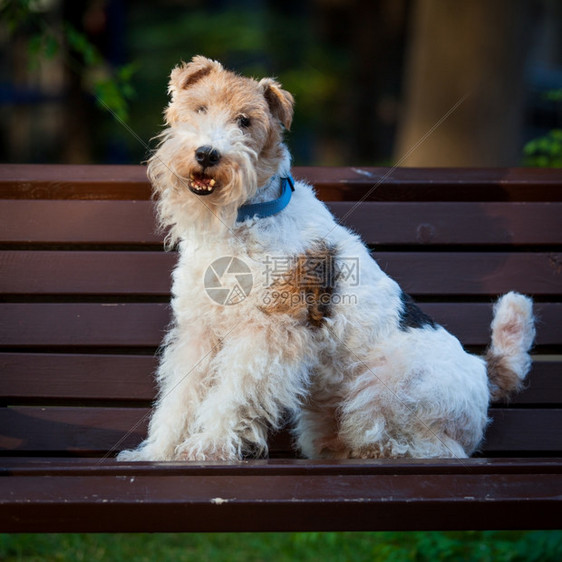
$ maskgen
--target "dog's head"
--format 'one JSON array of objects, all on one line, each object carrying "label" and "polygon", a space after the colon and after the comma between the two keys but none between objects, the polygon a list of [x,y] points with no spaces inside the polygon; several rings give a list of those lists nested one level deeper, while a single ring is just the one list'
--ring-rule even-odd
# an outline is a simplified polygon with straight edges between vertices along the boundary
[{"label": "dog's head", "polygon": [[[223,222],[232,223],[236,210],[275,174],[286,157],[286,151],[282,143],[283,130],[290,127],[293,114],[293,97],[275,80],[268,78],[259,81],[243,77],[224,69],[220,63],[197,55],[191,62],[181,64],[172,70],[169,85],[170,102],[165,111],[166,125],[159,148],[150,159],[148,173],[155,190],[161,199],[168,198],[193,220],[209,220],[209,214],[219,218]],[[175,213],[167,204],[165,213],[161,204],[161,220],[169,225],[176,223]]]}]

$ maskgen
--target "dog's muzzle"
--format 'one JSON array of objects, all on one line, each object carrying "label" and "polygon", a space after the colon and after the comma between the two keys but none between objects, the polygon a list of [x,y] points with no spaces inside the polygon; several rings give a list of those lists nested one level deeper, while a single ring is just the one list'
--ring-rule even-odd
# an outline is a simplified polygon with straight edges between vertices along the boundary
[{"label": "dog's muzzle", "polygon": [[219,163],[222,156],[218,150],[208,144],[195,149],[195,159],[200,166],[203,172],[190,174],[190,182],[189,186],[191,191],[198,195],[209,195],[214,191],[216,184],[216,180],[211,176],[205,173],[208,168],[211,168]]}]

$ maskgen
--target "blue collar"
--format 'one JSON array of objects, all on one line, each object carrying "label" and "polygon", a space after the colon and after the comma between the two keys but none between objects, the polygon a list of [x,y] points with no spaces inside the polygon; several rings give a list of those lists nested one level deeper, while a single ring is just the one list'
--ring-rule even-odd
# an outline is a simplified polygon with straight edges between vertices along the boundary
[{"label": "blue collar", "polygon": [[261,203],[249,204],[242,205],[238,211],[237,221],[241,222],[249,218],[264,218],[272,216],[282,211],[290,202],[294,189],[294,181],[291,175],[286,176],[288,177],[281,177],[281,193],[280,197],[274,200]]}]

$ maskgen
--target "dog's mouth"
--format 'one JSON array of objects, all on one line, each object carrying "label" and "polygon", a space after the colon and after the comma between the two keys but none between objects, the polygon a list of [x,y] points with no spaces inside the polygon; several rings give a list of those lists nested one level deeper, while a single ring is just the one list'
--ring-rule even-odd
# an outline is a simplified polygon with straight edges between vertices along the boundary
[{"label": "dog's mouth", "polygon": [[210,195],[216,189],[217,183],[215,179],[202,173],[194,173],[190,175],[189,188],[194,194],[199,195]]}]

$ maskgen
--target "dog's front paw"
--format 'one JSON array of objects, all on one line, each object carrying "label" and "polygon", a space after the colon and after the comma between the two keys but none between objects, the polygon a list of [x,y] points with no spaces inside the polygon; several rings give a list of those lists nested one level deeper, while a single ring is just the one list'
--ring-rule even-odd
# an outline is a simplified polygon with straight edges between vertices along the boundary
[{"label": "dog's front paw", "polygon": [[175,453],[176,460],[197,461],[234,461],[241,460],[242,456],[241,445],[235,442],[222,439],[213,438],[204,434],[197,434],[190,437],[177,447]]},{"label": "dog's front paw", "polygon": [[160,450],[153,446],[140,446],[136,449],[128,450],[123,450],[117,455],[116,460],[122,462],[151,461],[161,461],[172,460],[170,454],[165,454],[165,452]]},{"label": "dog's front paw", "polygon": [[138,461],[148,460],[142,450],[138,449],[133,450],[124,450],[118,453],[116,460],[121,462]]}]

